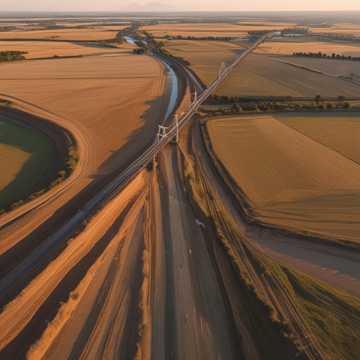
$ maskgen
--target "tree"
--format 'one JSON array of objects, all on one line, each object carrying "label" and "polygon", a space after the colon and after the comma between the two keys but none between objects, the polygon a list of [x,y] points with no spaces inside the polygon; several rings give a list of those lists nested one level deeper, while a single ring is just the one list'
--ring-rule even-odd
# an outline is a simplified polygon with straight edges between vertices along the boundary
[{"label": "tree", "polygon": [[318,105],[322,99],[321,100],[321,95],[316,95],[315,97],[315,101]]},{"label": "tree", "polygon": [[234,103],[231,108],[231,111],[234,113],[238,113],[239,111],[239,106],[238,105]]}]

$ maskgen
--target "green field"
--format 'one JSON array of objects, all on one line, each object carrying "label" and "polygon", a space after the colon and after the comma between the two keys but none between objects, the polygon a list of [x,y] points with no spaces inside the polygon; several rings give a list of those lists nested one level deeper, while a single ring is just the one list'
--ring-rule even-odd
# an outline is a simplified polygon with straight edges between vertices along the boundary
[{"label": "green field", "polygon": [[0,210],[5,210],[15,203],[26,200],[30,195],[47,187],[52,181],[56,179],[59,168],[59,156],[55,144],[44,134],[33,129],[21,126],[2,117],[0,119]]}]

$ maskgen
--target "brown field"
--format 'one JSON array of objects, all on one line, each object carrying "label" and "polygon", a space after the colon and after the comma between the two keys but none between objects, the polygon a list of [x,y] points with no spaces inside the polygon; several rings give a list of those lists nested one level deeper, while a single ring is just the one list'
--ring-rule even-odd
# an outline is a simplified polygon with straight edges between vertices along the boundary
[{"label": "brown field", "polygon": [[270,41],[262,44],[256,51],[257,53],[268,54],[274,54],[287,55],[292,54],[295,52],[320,52],[330,55],[334,53],[351,56],[360,56],[360,45],[356,44],[350,44],[335,42],[296,41]]},{"label": "brown field", "polygon": [[[232,177],[243,191],[254,211],[254,215],[264,222],[302,232],[310,232],[320,234],[325,237],[343,239],[359,242],[360,228],[360,165],[353,160],[359,159],[358,139],[360,138],[360,114],[355,114],[345,119],[341,117],[310,115],[301,117],[281,115],[275,117],[269,115],[237,117],[211,120],[207,126],[214,150]],[[311,122],[315,118],[315,125]]]},{"label": "brown field", "polygon": [[[164,100],[159,99],[164,90],[164,75],[163,70],[156,61],[144,56],[140,57],[128,54],[107,56],[97,56],[77,59],[45,60],[7,64],[2,64],[0,92],[34,104],[71,122],[80,128],[86,138],[90,149],[92,167],[93,171],[105,161],[111,159],[112,168],[117,161],[123,162],[127,156],[116,157],[116,151],[122,148],[138,130],[145,126],[149,126],[157,119],[158,113],[151,113],[150,108],[157,110]],[[108,170],[105,165],[101,171]]]},{"label": "brown field", "polygon": [[280,116],[278,119],[288,126],[298,131],[317,142],[337,152],[360,165],[360,149],[359,145],[360,133],[360,119],[359,114],[348,114],[344,115],[338,114],[332,114],[330,113],[323,116],[296,116],[286,117]]},{"label": "brown field", "polygon": [[[297,58],[286,58],[280,59],[258,54],[253,54],[244,60],[225,82],[217,90],[217,95],[236,96],[279,96],[312,97],[317,95],[333,97],[342,96],[357,96],[360,88],[355,84],[323,74],[319,74],[283,63],[281,61],[294,62]],[[231,62],[243,49],[239,44],[217,41],[165,40],[165,48],[171,53],[190,62],[191,69],[196,73],[203,83],[207,85],[216,78],[221,62]],[[354,66],[359,65],[353,61]],[[334,61],[334,65],[339,61]]]},{"label": "brown field", "polygon": [[204,84],[208,84],[216,78],[221,63],[225,61],[230,61],[244,49],[238,45],[229,42],[213,41],[201,41],[179,40],[171,40],[169,41],[165,41],[165,46],[168,51],[175,56],[185,59],[190,62],[190,67],[200,78]]},{"label": "brown field", "polygon": [[93,29],[70,29],[48,30],[21,31],[14,31],[0,32],[0,40],[3,39],[43,39],[63,40],[70,41],[70,40],[77,41],[75,40],[86,41],[109,40],[115,38],[117,31],[105,30],[99,30],[95,28]]},{"label": "brown field", "polygon": [[360,75],[360,62],[354,61],[335,60],[325,59],[320,59],[301,57],[293,57],[286,56],[278,58],[282,61],[288,62],[311,69],[336,76],[348,76],[352,74]]},{"label": "brown field", "polygon": [[321,33],[319,34],[327,33],[332,34],[351,35],[355,35],[359,36],[360,34],[360,25],[356,24],[337,23],[339,24],[335,24],[328,27],[311,27],[311,31],[314,33]]},{"label": "brown field", "polygon": [[283,96],[306,97],[312,97],[318,95],[325,97],[350,96],[358,96],[360,87],[344,80],[298,68],[281,62],[275,58],[264,55],[252,54],[244,60],[227,80],[217,89],[217,94],[231,96]]},{"label": "brown field", "polygon": [[120,24],[116,24],[106,25],[102,23],[92,22],[78,22],[74,23],[64,22],[57,22],[57,26],[58,25],[68,28],[75,28],[81,27],[85,29],[107,30],[118,31],[123,30],[125,27],[129,26],[129,23]]},{"label": "brown field", "polygon": [[4,229],[0,234],[6,241],[1,242],[0,253],[5,252],[32,229],[38,226],[67,202],[76,196],[91,183],[97,183],[110,173],[124,169],[155,137],[157,126],[166,111],[168,100],[168,90],[164,67],[151,57],[128,54],[110,54],[108,55],[69,59],[14,62],[1,65],[0,84],[0,97],[6,97],[26,110],[56,122],[73,133],[78,141],[81,157],[75,172],[76,176],[67,190],[48,205],[43,207],[26,217],[21,218],[17,223]]},{"label": "brown field", "polygon": [[64,42],[58,42],[24,41],[0,41],[0,47],[2,51],[22,51],[28,53],[24,55],[26,59],[43,58],[58,56],[62,57],[66,56],[95,55],[93,54],[106,53],[118,52],[122,51],[127,52],[135,47],[126,43],[120,45],[119,48],[101,48],[79,45],[74,43]]},{"label": "brown field", "polygon": [[239,25],[243,26],[256,27],[259,29],[264,28],[262,27],[268,28],[272,28],[281,29],[290,28],[296,26],[296,24],[291,22],[279,22],[273,21],[255,20],[243,21],[239,22]]},{"label": "brown field", "polygon": [[152,34],[156,37],[162,37],[167,35],[174,36],[192,36],[196,37],[219,36],[230,37],[243,36],[247,34],[246,27],[241,27],[240,25],[220,23],[183,24],[172,23],[174,24],[162,24],[146,26],[143,26],[142,29]]},{"label": "brown field", "polygon": [[268,31],[284,29],[294,25],[290,23],[278,23],[256,22],[247,22],[245,23],[232,24],[228,23],[171,23],[165,24],[165,23],[147,26],[141,28],[151,33],[156,37],[162,37],[167,35],[174,36],[191,36],[198,37],[215,36],[220,37],[224,36],[229,37],[245,36],[250,31],[255,31],[264,30]]},{"label": "brown field", "polygon": [[[9,184],[10,184],[16,175],[30,157],[30,154],[18,148],[14,147],[1,143],[0,146],[0,151],[2,155],[1,160],[11,159],[11,163],[6,162],[6,163],[0,165],[3,170],[1,171],[0,186],[0,192]],[[4,125],[0,122],[0,127]]]}]

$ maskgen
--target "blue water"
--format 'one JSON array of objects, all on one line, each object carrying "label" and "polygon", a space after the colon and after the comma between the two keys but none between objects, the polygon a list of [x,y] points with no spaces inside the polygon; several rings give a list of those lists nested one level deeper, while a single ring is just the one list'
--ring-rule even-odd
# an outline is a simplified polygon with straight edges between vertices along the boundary
[{"label": "blue water", "polygon": [[127,43],[134,45],[136,45],[135,41],[136,40],[129,36],[124,36],[124,40],[125,39]]},{"label": "blue water", "polygon": [[177,102],[178,96],[178,79],[176,74],[174,71],[168,64],[164,63],[166,67],[168,74],[168,80],[170,88],[171,88],[170,93],[170,97],[168,106],[166,112],[165,116],[165,120],[168,120],[171,114],[174,110]]},{"label": "blue water", "polygon": [[[168,83],[170,87],[170,97],[164,120],[167,121],[174,110],[177,102],[178,94],[178,79],[176,74],[172,68],[166,63],[164,62],[168,75]],[[124,38],[129,44],[136,45],[135,40],[135,39],[130,36],[124,36]]]}]

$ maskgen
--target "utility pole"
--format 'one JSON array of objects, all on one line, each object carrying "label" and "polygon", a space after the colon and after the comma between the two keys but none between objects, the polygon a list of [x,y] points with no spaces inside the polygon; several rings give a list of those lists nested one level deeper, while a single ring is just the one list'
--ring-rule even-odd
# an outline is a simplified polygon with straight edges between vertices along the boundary
[{"label": "utility pole", "polygon": [[164,126],[160,125],[159,126],[157,135],[157,139],[158,145],[161,141],[161,140],[167,136],[167,130],[168,128]]},{"label": "utility pole", "polygon": [[179,141],[179,118],[178,114],[175,114],[176,130],[176,143],[180,142]]},{"label": "utility pole", "polygon": [[218,78],[221,78],[222,74],[226,67],[224,62],[222,62],[219,69],[218,74]]}]

